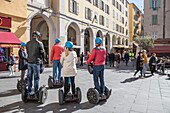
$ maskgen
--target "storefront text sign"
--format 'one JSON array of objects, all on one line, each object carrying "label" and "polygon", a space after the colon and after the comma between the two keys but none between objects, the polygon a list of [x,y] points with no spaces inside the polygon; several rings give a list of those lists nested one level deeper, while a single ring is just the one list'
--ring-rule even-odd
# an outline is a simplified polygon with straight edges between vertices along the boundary
[{"label": "storefront text sign", "polygon": [[6,17],[0,16],[0,27],[7,28],[11,28],[11,17]]}]

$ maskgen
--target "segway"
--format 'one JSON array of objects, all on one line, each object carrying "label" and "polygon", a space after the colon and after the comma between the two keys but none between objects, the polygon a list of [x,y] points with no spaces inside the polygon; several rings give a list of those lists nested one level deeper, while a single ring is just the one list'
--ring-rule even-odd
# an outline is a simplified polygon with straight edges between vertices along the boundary
[{"label": "segway", "polygon": [[50,89],[55,88],[62,88],[64,83],[63,77],[60,78],[60,81],[55,81],[54,83],[54,80],[52,76],[49,76],[48,81],[48,85]]},{"label": "segway", "polygon": [[[90,88],[87,92],[87,98],[89,102],[93,104],[97,104],[98,102],[102,100],[106,100],[110,97],[112,89],[111,91],[111,89],[109,90],[105,85],[105,95],[104,96],[100,96],[99,92],[94,88]],[[90,63],[88,66],[88,72],[91,74],[93,74],[93,63]]]},{"label": "segway", "polygon": [[18,78],[17,83],[17,88],[19,92],[21,92],[23,87],[24,89],[27,85],[27,78],[25,79],[23,79],[19,80]]},{"label": "segway", "polygon": [[109,90],[106,86],[105,88],[105,95],[104,96],[100,96],[99,92],[94,88],[90,88],[87,93],[87,97],[88,101],[92,104],[96,104],[100,101],[102,100],[106,100],[110,97],[111,93],[112,90]]},{"label": "segway", "polygon": [[75,102],[80,103],[82,99],[82,96],[81,91],[79,87],[77,87],[75,91],[75,95],[71,94],[72,93],[68,93],[65,97],[64,95],[64,91],[61,89],[60,88],[58,92],[59,98],[58,96],[59,100],[59,104],[62,105],[67,102]]},{"label": "segway", "polygon": [[36,101],[42,104],[44,104],[47,98],[48,92],[47,93],[47,88],[45,86],[41,86],[39,89],[38,94],[32,93],[34,94],[28,95],[28,88],[26,87],[22,89],[22,96],[21,94],[22,98],[22,100],[25,104],[26,103],[29,101]]}]

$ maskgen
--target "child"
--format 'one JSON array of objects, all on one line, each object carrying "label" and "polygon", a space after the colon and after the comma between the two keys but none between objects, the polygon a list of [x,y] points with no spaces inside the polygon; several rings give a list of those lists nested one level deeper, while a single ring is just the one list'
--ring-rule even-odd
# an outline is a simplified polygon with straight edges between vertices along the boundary
[{"label": "child", "polygon": [[71,82],[72,92],[73,95],[75,95],[75,77],[77,74],[76,61],[77,63],[77,55],[75,51],[73,51],[73,43],[69,41],[68,40],[65,44],[66,49],[65,50],[62,54],[61,57],[60,61],[63,67],[62,70],[62,74],[64,78],[65,82],[64,87],[64,96],[65,98],[68,93],[69,93],[70,89],[70,83],[68,82]]},{"label": "child", "polygon": [[[105,94],[105,89],[104,74],[104,67],[106,59],[106,50],[103,46],[102,48],[102,39],[99,37],[98,36],[95,40],[96,46],[97,47],[93,48],[92,53],[90,56],[91,57],[87,60],[87,64],[89,64],[93,61],[94,64],[93,69],[93,76],[94,84],[96,89],[99,93],[101,97],[104,97],[105,96],[104,92]],[[100,84],[99,86],[99,82],[100,80]]]}]

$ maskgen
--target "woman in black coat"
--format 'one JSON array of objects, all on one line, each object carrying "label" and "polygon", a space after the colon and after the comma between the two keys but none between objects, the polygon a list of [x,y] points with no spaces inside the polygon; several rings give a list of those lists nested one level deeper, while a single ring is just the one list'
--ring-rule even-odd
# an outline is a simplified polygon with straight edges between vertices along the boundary
[{"label": "woman in black coat", "polygon": [[25,49],[26,45],[23,41],[21,44],[21,47],[19,51],[18,52],[19,60],[19,64],[18,69],[21,70],[21,80],[23,80],[25,75],[25,72],[27,68],[27,55],[24,49]]},{"label": "woman in black coat", "polygon": [[142,52],[137,53],[140,55],[137,57],[136,67],[136,71],[134,75],[135,77],[136,75],[140,70],[140,72],[141,76],[139,77],[142,77],[142,73],[144,61],[143,54]]}]

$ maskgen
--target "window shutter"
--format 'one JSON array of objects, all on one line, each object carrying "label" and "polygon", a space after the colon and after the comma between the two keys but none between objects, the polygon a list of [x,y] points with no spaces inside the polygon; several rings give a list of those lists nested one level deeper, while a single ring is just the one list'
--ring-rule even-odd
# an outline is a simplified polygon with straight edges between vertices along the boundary
[{"label": "window shutter", "polygon": [[157,0],[157,7],[160,8],[161,4],[161,0]]},{"label": "window shutter", "polygon": [[76,13],[78,16],[79,12],[79,3],[76,2]]},{"label": "window shutter", "polygon": [[85,8],[85,17],[87,20],[88,16],[88,8]]},{"label": "window shutter", "polygon": [[70,12],[73,12],[73,0],[70,0]]},{"label": "window shutter", "polygon": [[149,0],[150,4],[150,8],[152,8],[152,0]]},{"label": "window shutter", "polygon": [[94,11],[90,10],[90,19],[91,21],[94,17],[93,16],[93,12]]}]

